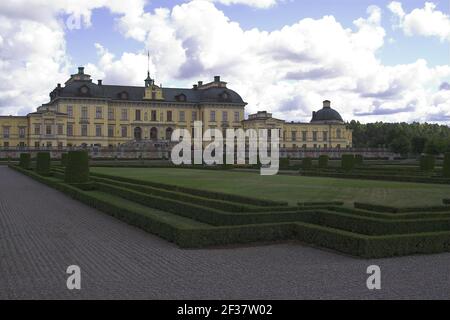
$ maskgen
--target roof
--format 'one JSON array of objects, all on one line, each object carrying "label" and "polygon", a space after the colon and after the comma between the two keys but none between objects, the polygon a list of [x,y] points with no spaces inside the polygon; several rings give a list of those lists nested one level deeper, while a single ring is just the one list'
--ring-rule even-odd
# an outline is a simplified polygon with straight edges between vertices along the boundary
[{"label": "roof", "polygon": [[[90,81],[80,80],[76,80],[69,83],[64,87],[58,86],[50,94],[51,100],[60,97],[80,97],[103,98],[115,100],[120,100],[120,95],[125,92],[128,95],[126,100],[137,101],[143,101],[145,91],[145,87],[131,86],[95,84]],[[162,90],[165,102],[178,102],[177,96],[184,94],[186,98],[184,102],[191,103],[214,102],[221,102],[241,104],[245,104],[241,96],[234,91],[225,87],[212,87],[207,89],[167,88],[163,87]],[[84,94],[81,87],[85,87],[88,89]]]},{"label": "roof", "polygon": [[311,123],[342,123],[344,122],[341,116],[337,111],[332,108],[328,106],[324,106],[323,108],[315,112],[313,112],[312,116]]}]

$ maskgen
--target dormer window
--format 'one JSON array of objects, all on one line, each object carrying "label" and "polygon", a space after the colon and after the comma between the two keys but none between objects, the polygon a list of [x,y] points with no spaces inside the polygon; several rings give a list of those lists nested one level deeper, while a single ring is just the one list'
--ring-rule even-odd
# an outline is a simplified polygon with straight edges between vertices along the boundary
[{"label": "dormer window", "polygon": [[229,93],[225,91],[219,95],[220,100],[226,101],[230,101],[231,99],[231,97]]},{"label": "dormer window", "polygon": [[122,100],[127,100],[128,98],[128,93],[124,91],[119,94],[119,98]]},{"label": "dormer window", "polygon": [[186,101],[186,96],[184,94],[180,94],[175,97],[177,101],[181,101],[182,102]]}]

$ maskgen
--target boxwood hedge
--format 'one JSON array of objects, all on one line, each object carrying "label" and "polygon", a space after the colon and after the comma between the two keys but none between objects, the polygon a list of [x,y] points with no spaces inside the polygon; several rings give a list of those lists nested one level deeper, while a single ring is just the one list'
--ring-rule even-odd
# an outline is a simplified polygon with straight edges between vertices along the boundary
[{"label": "boxwood hedge", "polygon": [[31,166],[31,155],[28,153],[21,153],[20,155],[19,166],[25,169],[29,169]]},{"label": "boxwood hedge", "polygon": [[69,151],[67,157],[67,164],[65,170],[65,182],[70,183],[85,183],[89,181],[89,163],[88,152],[79,150],[81,151]]},{"label": "boxwood hedge", "polygon": [[50,153],[48,152],[38,152],[36,158],[36,172],[42,175],[50,175],[51,168],[51,164]]}]

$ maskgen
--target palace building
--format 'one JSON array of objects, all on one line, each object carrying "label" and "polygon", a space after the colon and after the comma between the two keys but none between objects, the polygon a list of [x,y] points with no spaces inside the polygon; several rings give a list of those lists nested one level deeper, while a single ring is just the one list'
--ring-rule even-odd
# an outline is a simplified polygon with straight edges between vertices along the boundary
[{"label": "palace building", "polygon": [[351,131],[347,128],[338,112],[331,108],[329,101],[324,101],[323,109],[313,113],[310,123],[287,122],[283,120],[272,118],[271,114],[264,111],[251,115],[244,121],[244,111],[246,104],[239,94],[227,87],[227,83],[221,80],[219,76],[214,76],[214,81],[207,83],[200,81],[191,88],[168,88],[156,84],[148,72],[143,86],[104,85],[101,80],[94,84],[90,75],[84,73],[84,67],[79,67],[77,73],[71,75],[64,85],[58,84],[50,93],[50,101],[37,108],[37,111],[24,116],[0,116],[0,146],[4,149],[29,148],[54,148],[63,149],[69,147],[116,147],[131,141],[169,141],[174,128],[184,128],[193,131],[194,121],[202,121],[204,129],[215,128],[222,130],[229,128],[279,128],[282,148],[330,148],[351,147]]}]

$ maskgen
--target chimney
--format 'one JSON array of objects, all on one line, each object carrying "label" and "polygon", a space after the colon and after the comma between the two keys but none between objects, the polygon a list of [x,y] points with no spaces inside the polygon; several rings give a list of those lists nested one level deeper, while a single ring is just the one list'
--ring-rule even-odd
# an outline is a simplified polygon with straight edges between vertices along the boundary
[{"label": "chimney", "polygon": [[59,82],[57,85],[57,88],[61,88],[61,84]]},{"label": "chimney", "polygon": [[194,90],[197,90],[197,86],[198,88],[197,84],[194,84],[193,87]]},{"label": "chimney", "polygon": [[78,67],[78,74],[84,74],[84,67]]},{"label": "chimney", "polygon": [[214,82],[220,82],[220,76],[215,76],[214,78]]},{"label": "chimney", "polygon": [[312,111],[312,117],[314,120],[316,112],[314,111]]},{"label": "chimney", "polygon": [[202,86],[203,85],[203,81],[198,81],[198,87]]},{"label": "chimney", "polygon": [[323,108],[330,108],[331,104],[332,103],[328,100],[324,100],[326,101],[323,101]]},{"label": "chimney", "polygon": [[102,84],[102,80],[98,79],[98,85],[101,86]]}]

